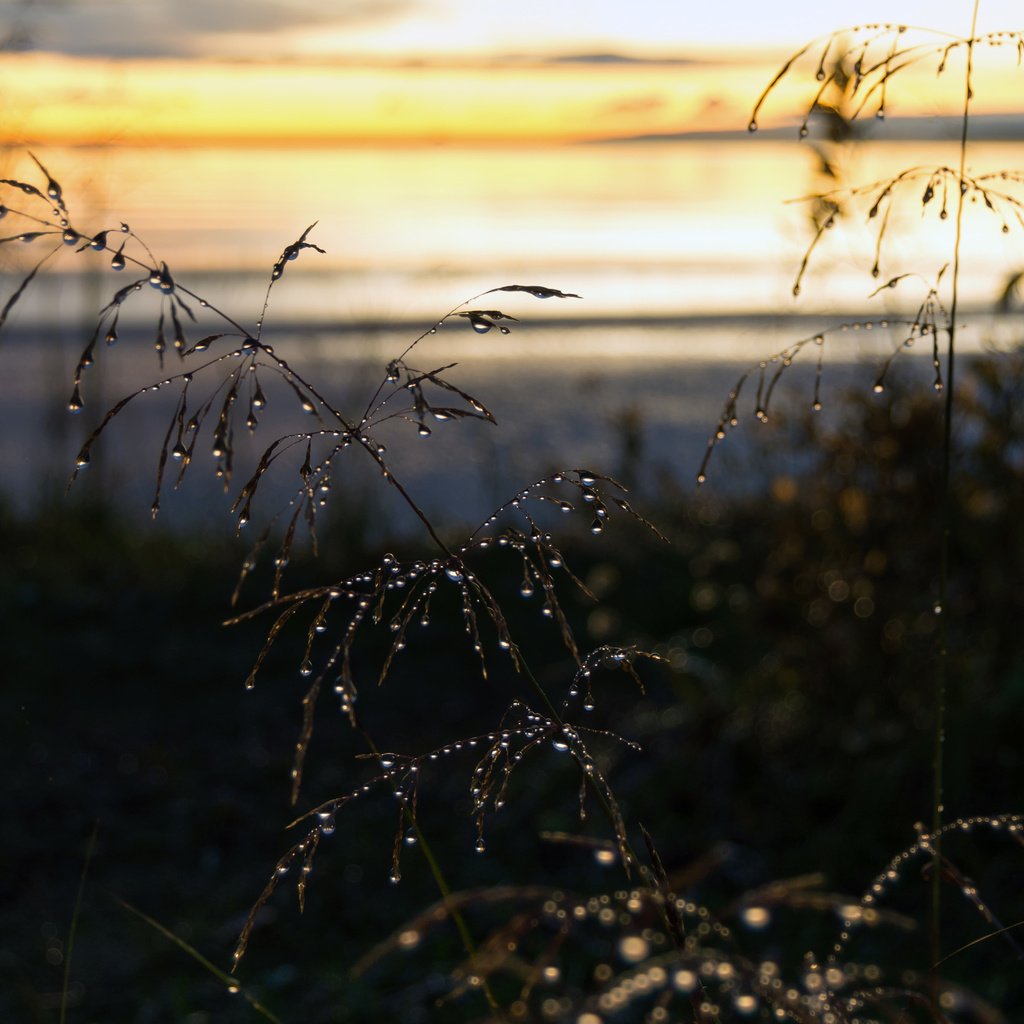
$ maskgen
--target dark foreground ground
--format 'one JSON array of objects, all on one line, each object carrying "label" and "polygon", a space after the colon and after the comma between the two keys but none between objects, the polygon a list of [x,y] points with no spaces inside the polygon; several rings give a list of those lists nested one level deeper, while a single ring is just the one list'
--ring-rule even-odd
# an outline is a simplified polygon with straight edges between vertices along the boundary
[{"label": "dark foreground ground", "polygon": [[[598,604],[560,577],[565,611],[584,651],[605,643],[641,646],[666,660],[636,663],[646,691],[621,672],[596,673],[593,725],[641,744],[641,752],[604,736],[592,740],[638,851],[645,825],[675,889],[737,925],[746,893],[779,880],[815,875],[779,892],[819,896],[782,899],[765,930],[736,929],[735,943],[754,960],[768,956],[796,975],[809,948],[826,954],[840,927],[831,893],[858,896],[929,818],[941,448],[937,404],[914,383],[888,407],[852,397],[837,425],[821,435],[800,419],[773,427],[771,446],[781,457],[763,495],[728,500],[649,486],[644,512],[670,536],[667,545],[620,514],[599,539],[570,529],[561,549]],[[0,1021],[57,1022],[64,999],[69,1022],[238,1022],[260,1019],[251,1005],[123,903],[141,910],[224,969],[249,910],[290,841],[289,776],[307,682],[299,673],[306,624],[285,632],[250,693],[242,685],[272,619],[223,628],[242,549],[215,526],[193,536],[127,526],[108,508],[55,498],[28,515],[4,520],[0,612],[5,810],[0,823]],[[1022,811],[1020,723],[1024,720],[1024,573],[1024,427],[1017,360],[991,359],[966,376],[954,474],[952,578],[945,614],[949,637],[946,818]],[[396,819],[395,797],[379,791],[342,810],[317,854],[302,916],[290,877],[261,913],[237,978],[284,1022],[482,1019],[487,1008],[477,991],[449,997],[464,956],[447,923],[352,974],[361,957],[437,900],[437,890],[417,847],[404,850],[400,885],[389,884]],[[468,787],[479,752],[456,751],[423,770],[418,818],[453,888],[522,885],[521,903],[470,901],[466,915],[477,942],[524,927],[516,913],[540,918],[530,956],[561,969],[525,993],[523,976],[494,979],[507,1004],[519,999],[518,1019],[575,1019],[584,998],[601,988],[601,963],[622,970],[634,931],[657,953],[657,924],[614,920],[604,931],[564,924],[533,890],[586,897],[628,888],[620,868],[558,833],[604,841],[610,830],[592,799],[585,823],[578,819],[579,772],[545,745],[516,769],[504,808],[487,822],[487,853],[478,855]],[[493,673],[483,681],[458,606],[439,597],[430,626],[413,637],[381,689],[372,685],[390,639],[386,627],[368,628],[353,661],[367,728],[382,749],[417,754],[494,728],[512,698],[534,699],[484,636]],[[1003,926],[1024,918],[1019,881],[1024,851],[1014,837],[980,826],[947,844],[945,953],[997,928],[958,894],[968,877]],[[905,868],[887,906],[904,916],[865,934],[848,954],[899,983],[926,963],[924,861]],[[573,675],[555,626],[518,595],[522,568],[496,551],[478,560],[539,682],[561,699]],[[354,787],[375,770],[329,692],[322,696],[299,811]],[[1024,994],[1016,948],[1000,936],[951,958],[944,971],[1013,1018]],[[384,548],[364,543],[373,514],[363,510],[323,525],[321,563],[292,559],[295,587],[378,565]],[[64,976],[75,897],[95,829],[66,990]],[[416,539],[393,541],[400,560],[425,553]],[[616,1019],[643,1019],[639,1002]]]}]

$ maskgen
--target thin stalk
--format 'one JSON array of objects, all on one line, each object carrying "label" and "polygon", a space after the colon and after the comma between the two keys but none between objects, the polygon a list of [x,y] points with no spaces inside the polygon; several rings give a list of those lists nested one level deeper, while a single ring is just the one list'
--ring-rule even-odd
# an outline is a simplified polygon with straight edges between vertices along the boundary
[{"label": "thin stalk", "polygon": [[[426,862],[442,900],[456,928],[471,965],[476,962],[478,955],[476,945],[464,916],[453,900],[453,891],[436,856],[430,846],[420,827],[417,819],[408,806],[403,806],[403,813],[411,828],[416,832],[418,850]],[[481,973],[481,988],[490,1009],[502,1022],[505,1018],[503,1011],[490,985],[488,977]],[[379,758],[382,752],[357,718],[356,726],[371,753]]]},{"label": "thin stalk", "polygon": [[70,985],[71,966],[77,927],[83,901],[88,871],[94,855],[97,839],[99,822],[96,820],[89,840],[83,864],[70,924],[64,960],[64,974],[59,1011],[59,1024],[65,1024],[66,1020]]},{"label": "thin stalk", "polygon": [[219,968],[194,947],[162,924],[139,909],[116,896],[112,898],[124,909],[137,917],[175,945],[195,961],[222,984],[229,993],[241,995],[254,1011],[273,1024],[282,1024],[281,1020],[258,1000],[249,990],[241,986],[238,981],[229,974]]},{"label": "thin stalk", "polygon": [[975,37],[980,0],[974,0],[970,32],[966,42],[967,54],[959,152],[959,167],[946,368],[942,462],[942,494],[940,510],[940,557],[938,599],[938,645],[933,699],[934,703],[931,840],[933,852],[931,887],[930,964],[934,999],[938,996],[937,966],[941,961],[941,896],[942,874],[941,834],[943,819],[944,782],[943,778],[948,652],[947,601],[952,521],[951,469],[952,464],[955,370],[955,347],[958,313],[962,231],[965,196],[964,184],[971,102],[973,94],[972,80]]},{"label": "thin stalk", "polygon": [[[406,811],[406,816],[415,831],[420,852],[426,862],[448,912],[456,927],[463,945],[468,954],[471,966],[477,959],[477,949],[464,917],[453,899],[453,892],[443,873],[442,869],[417,822],[410,812]],[[486,974],[480,974],[481,987],[491,1011],[496,1014],[500,1022],[505,1020],[504,1012],[491,987],[489,979]]]}]

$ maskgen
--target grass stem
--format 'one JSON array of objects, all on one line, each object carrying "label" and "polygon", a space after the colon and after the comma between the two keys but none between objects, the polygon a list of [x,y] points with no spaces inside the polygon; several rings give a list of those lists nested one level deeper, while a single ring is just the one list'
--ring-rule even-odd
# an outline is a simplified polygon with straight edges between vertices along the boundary
[{"label": "grass stem", "polygon": [[[423,833],[415,814],[407,805],[403,805],[404,816],[416,835],[418,849],[426,863],[446,909],[454,924],[471,966],[477,961],[478,953],[476,945],[464,916],[453,898],[453,891],[444,873],[440,863]],[[485,974],[481,976],[481,988],[490,1009],[501,1022],[506,1018]],[[375,757],[380,758],[381,750],[357,718],[356,725],[367,747]]]},{"label": "grass stem", "polygon": [[235,978],[219,968],[189,943],[141,910],[118,897],[114,897],[117,903],[124,909],[137,917],[175,945],[193,959],[209,973],[220,981],[231,994],[240,994],[253,1009],[257,1013],[272,1024],[282,1024],[279,1018],[271,1011],[260,1003],[253,994],[239,984]]},{"label": "grass stem", "polygon": [[964,187],[971,103],[973,95],[972,76],[976,29],[980,0],[974,0],[970,31],[966,44],[966,64],[959,150],[958,191],[957,197],[946,368],[942,461],[942,496],[940,510],[940,558],[938,596],[938,643],[933,701],[932,817],[931,828],[933,855],[931,886],[930,959],[934,998],[938,995],[937,967],[941,960],[941,907],[942,863],[941,838],[944,807],[944,752],[947,678],[948,674],[948,593],[952,520],[951,472],[952,463],[955,373],[955,350],[959,297],[963,219],[966,191]]},{"label": "grass stem", "polygon": [[99,822],[96,820],[89,840],[83,864],[69,928],[66,950],[64,960],[64,972],[59,1013],[59,1024],[65,1024],[70,988],[70,976],[75,938],[83,900],[88,871],[94,855],[97,839]]}]

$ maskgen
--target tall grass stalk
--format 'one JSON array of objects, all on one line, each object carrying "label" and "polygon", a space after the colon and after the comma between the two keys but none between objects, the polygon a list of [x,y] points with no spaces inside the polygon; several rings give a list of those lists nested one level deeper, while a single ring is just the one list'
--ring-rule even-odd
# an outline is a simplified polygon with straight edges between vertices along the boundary
[{"label": "tall grass stalk", "polygon": [[68,1003],[70,993],[72,961],[79,919],[84,898],[88,873],[95,853],[99,824],[98,820],[94,825],[86,850],[69,927],[64,959],[64,972],[59,1011],[59,1024],[66,1024]]},{"label": "tall grass stalk", "polygon": [[[979,40],[977,30],[980,2],[974,0],[967,36],[943,35],[937,46],[900,43],[909,26],[889,24],[864,25],[851,30],[849,39],[841,31],[806,45],[785,62],[757,100],[748,128],[755,132],[763,105],[784,77],[794,74],[797,64],[820,47],[814,98],[798,130],[801,138],[809,136],[809,120],[818,113],[836,122],[841,113],[825,97],[834,89],[850,102],[850,115],[841,117],[844,126],[875,105],[878,119],[885,118],[888,88],[897,74],[935,53],[941,75],[951,52],[962,48],[965,60],[956,169],[910,167],[885,180],[806,197],[814,202],[814,229],[793,283],[793,296],[799,295],[814,252],[838,219],[851,213],[848,205],[857,199],[873,200],[868,215],[869,223],[877,219],[872,276],[878,278],[889,221],[897,193],[912,181],[928,181],[921,203],[923,212],[941,187],[943,197],[941,218],[946,218],[946,187],[951,182],[955,186],[952,252],[914,317],[842,326],[903,328],[907,336],[886,361],[876,379],[875,392],[884,392],[886,375],[895,356],[923,336],[931,335],[935,391],[943,391],[940,495],[938,503],[938,574],[934,612],[937,618],[932,696],[930,827],[922,830],[922,840],[931,854],[928,942],[933,1005],[939,1006],[938,964],[942,963],[942,885],[957,872],[944,857],[944,770],[947,692],[949,670],[951,547],[954,515],[953,474],[957,338],[960,322],[964,220],[968,198],[978,201],[1002,220],[1002,232],[1008,232],[1011,217],[1023,226],[1021,201],[992,183],[1000,181],[1022,182],[1020,170],[967,176],[967,159],[974,98],[974,65],[976,48],[983,43],[994,47],[1013,40],[1019,55],[1024,54],[1024,39],[1020,32],[994,32]],[[826,332],[800,340],[743,374],[730,394],[697,476],[702,484],[715,446],[736,423],[740,392],[748,377],[756,377],[755,418],[766,423],[772,395],[785,370],[812,339],[819,346],[812,409],[822,408],[820,391]],[[938,286],[948,265],[949,312],[943,308]],[[910,274],[897,273],[871,295],[900,286]],[[939,336],[945,333],[945,374],[940,366]]]},{"label": "tall grass stalk", "polygon": [[939,622],[938,626],[934,700],[931,833],[934,838],[934,852],[931,883],[931,913],[930,932],[933,998],[938,1003],[938,966],[942,961],[941,935],[942,863],[942,830],[944,810],[944,758],[948,661],[947,595],[950,567],[950,544],[952,529],[952,489],[951,482],[955,388],[956,329],[958,321],[962,234],[966,192],[964,187],[973,86],[972,78],[979,0],[974,0],[969,34],[966,41],[966,61],[959,150],[959,168],[954,242],[952,260],[951,297],[946,366],[946,384],[943,414],[942,486],[940,529],[940,556],[938,598]]}]

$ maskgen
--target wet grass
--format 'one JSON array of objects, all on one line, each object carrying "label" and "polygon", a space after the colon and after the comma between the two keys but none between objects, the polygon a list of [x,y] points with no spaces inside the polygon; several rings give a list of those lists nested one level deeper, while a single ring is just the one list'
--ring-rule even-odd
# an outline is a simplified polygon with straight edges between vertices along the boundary
[{"label": "wet grass", "polygon": [[[667,659],[643,673],[646,695],[619,673],[596,677],[597,720],[643,745],[642,754],[610,741],[599,754],[625,814],[646,824],[673,881],[737,928],[739,947],[801,970],[800,954],[835,933],[838,896],[855,897],[873,870],[914,839],[908,824],[927,797],[928,693],[916,684],[929,661],[933,620],[913,610],[934,580],[929,538],[915,527],[937,483],[935,420],[910,384],[894,413],[867,396],[851,398],[840,427],[823,435],[810,419],[777,426],[794,445],[813,441],[818,460],[801,475],[775,478],[773,503],[664,497],[660,517],[675,524],[669,548],[640,528],[624,537],[581,538],[563,553],[602,604],[580,595],[564,605],[577,634],[597,646],[610,631]],[[305,639],[301,627],[283,638],[255,691],[241,686],[261,628],[221,627],[236,548],[223,540],[128,531],[109,510],[53,508],[34,519],[4,522],[13,557],[1,617],[13,684],[4,695],[13,729],[3,844],[9,855],[4,975],[22,980],[4,994],[9,1019],[52,1020],[61,997],[63,943],[88,838],[98,820],[98,841],[81,910],[68,1001],[68,1019],[252,1020],[252,1008],[116,901],[136,906],[224,969],[249,905],[281,851],[303,680],[294,671]],[[380,799],[347,809],[321,847],[302,918],[289,900],[276,899],[263,911],[238,980],[283,1020],[361,1020],[390,1011],[408,1019],[461,1019],[479,1012],[471,995],[436,1008],[463,956],[451,925],[435,924],[414,947],[401,945],[402,929],[437,898],[429,874],[411,847],[403,853],[401,886],[389,886],[395,807]],[[1017,737],[1024,659],[1013,624],[1022,612],[1013,567],[1024,549],[1015,515],[1021,424],[1005,416],[1023,379],[1014,359],[979,363],[965,399],[972,411],[957,504],[965,544],[956,564],[994,568],[957,577],[957,666],[974,685],[952,709],[949,814],[995,812],[1017,799]],[[479,754],[466,751],[430,767],[417,818],[440,858],[461,866],[458,887],[477,891],[465,908],[477,936],[507,926],[526,905],[542,917],[553,892],[597,899],[617,888],[614,848],[578,822],[572,770],[552,751],[511,787],[509,804],[488,828],[488,855],[472,855],[475,831],[466,779]],[[368,726],[397,751],[420,751],[425,730],[458,738],[478,734],[505,707],[516,682],[510,673],[472,682],[474,656],[461,644],[459,616],[437,614],[410,663],[398,665]],[[975,831],[956,856],[1005,924],[1015,921],[1012,848]],[[328,794],[350,785],[352,734],[333,708],[318,719],[307,787]],[[570,988],[593,989],[595,963],[615,963],[623,931],[582,924],[559,945],[558,963]],[[950,964],[950,978],[985,979],[984,995],[998,1004],[1019,996],[1015,952],[1004,940],[993,940]],[[900,962],[905,933],[897,926],[861,938],[873,963]],[[564,655],[554,627],[534,661],[541,680],[559,679]],[[970,908],[951,911],[950,942],[966,941],[986,930]],[[502,594],[514,633],[536,624],[534,600]],[[917,864],[890,907],[916,917]],[[807,873],[809,866],[822,875],[759,900],[747,898],[761,887]],[[361,668],[380,663],[390,640],[368,633]],[[741,927],[747,905],[770,907],[770,929]],[[353,978],[348,970],[393,933],[397,941]],[[493,886],[516,888],[490,903],[482,893]],[[299,561],[297,579],[317,570]]]}]

